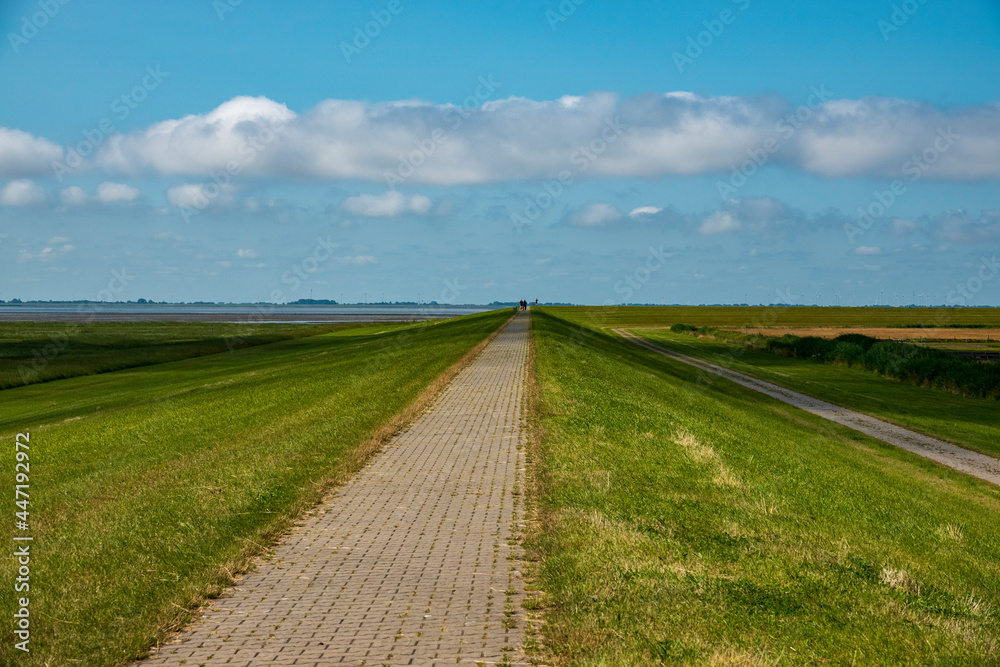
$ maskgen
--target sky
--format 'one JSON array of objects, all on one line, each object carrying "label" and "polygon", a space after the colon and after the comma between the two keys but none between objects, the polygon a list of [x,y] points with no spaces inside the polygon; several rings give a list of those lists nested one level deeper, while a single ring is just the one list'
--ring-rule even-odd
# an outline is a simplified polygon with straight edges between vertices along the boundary
[{"label": "sky", "polygon": [[245,0],[128,1],[7,0],[0,10],[0,299],[286,302],[301,298],[456,303],[531,300],[588,304],[655,303],[1000,305],[1000,2],[919,0],[811,3],[732,0],[673,2],[375,0],[351,3]]}]

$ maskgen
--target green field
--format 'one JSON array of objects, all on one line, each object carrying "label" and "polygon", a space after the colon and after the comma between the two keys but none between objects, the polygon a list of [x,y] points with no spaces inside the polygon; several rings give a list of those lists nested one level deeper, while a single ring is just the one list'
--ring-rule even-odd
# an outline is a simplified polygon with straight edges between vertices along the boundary
[{"label": "green field", "polygon": [[697,326],[728,327],[800,327],[815,326],[877,327],[916,326],[969,327],[1000,327],[1000,308],[903,308],[873,307],[869,308],[833,307],[648,306],[625,306],[593,307],[581,306],[577,307],[544,307],[545,311],[555,314],[566,320],[603,328],[619,328],[665,326],[681,323]]},{"label": "green field", "polygon": [[0,326],[0,389],[53,380],[105,372],[172,361],[339,330],[354,326],[349,324],[303,325],[299,324],[131,322],[101,323],[58,323],[2,322]]},{"label": "green field", "polygon": [[[374,450],[373,434],[399,414],[443,373],[511,316],[505,310],[407,327],[380,325],[273,343],[220,354],[3,390],[0,433],[8,446],[9,479],[13,482],[15,433],[30,431],[31,651],[28,657],[13,648],[10,633],[0,647],[0,664],[121,666],[192,617],[192,610],[207,597],[214,596],[333,485],[357,470]],[[7,557],[0,566],[0,577],[10,583],[16,578],[16,559]],[[11,621],[14,601],[5,594],[2,613]]]},{"label": "green field", "polygon": [[916,430],[992,456],[1000,456],[1000,409],[995,399],[960,396],[940,389],[910,385],[861,369],[805,359],[780,356],[769,352],[750,349],[720,341],[661,330],[634,329],[636,334],[659,345],[767,380],[776,384]]},{"label": "green field", "polygon": [[[1000,489],[728,382],[699,383],[698,370],[629,344],[606,332],[561,320],[556,313],[594,321],[595,317],[561,309],[536,309],[533,318],[539,396],[532,419],[536,435],[532,445],[537,513],[526,544],[531,558],[530,583],[539,590],[544,629],[543,654],[557,664],[591,665],[698,664],[727,665],[997,665],[1000,660]],[[639,326],[623,318],[614,324]]]}]

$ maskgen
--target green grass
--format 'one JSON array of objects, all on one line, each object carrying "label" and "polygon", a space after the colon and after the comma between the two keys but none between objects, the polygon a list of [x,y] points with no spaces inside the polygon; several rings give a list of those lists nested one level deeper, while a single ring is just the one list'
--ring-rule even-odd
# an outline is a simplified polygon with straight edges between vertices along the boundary
[{"label": "green grass", "polygon": [[354,324],[303,325],[298,324],[130,322],[112,323],[56,323],[2,322],[0,326],[0,389],[60,379],[166,362],[345,329]]},{"label": "green grass", "polygon": [[662,346],[773,382],[782,386],[916,430],[992,456],[1000,456],[1000,410],[995,399],[960,396],[944,390],[907,384],[863,369],[777,355],[770,352],[748,349],[740,345],[661,330],[634,329],[635,333]]},{"label": "green grass", "polygon": [[[314,504],[333,481],[344,478],[363,464],[373,432],[414,401],[434,380],[510,316],[505,310],[401,328],[380,325],[252,347],[234,352],[5,390],[0,436],[8,446],[8,483],[14,484],[14,433],[30,431],[31,610],[32,652],[28,657],[13,649],[10,631],[0,646],[0,664],[121,665],[191,617],[192,607],[230,582],[230,571],[240,569],[291,524],[293,518]],[[10,585],[15,576],[15,559],[7,556],[0,565],[0,579]],[[10,622],[13,600],[5,594],[2,613]]]},{"label": "green grass", "polygon": [[554,663],[581,665],[801,665],[1000,665],[1000,489],[730,383],[700,384],[696,369],[634,346],[604,332],[573,325],[540,308],[533,316],[539,398],[533,451],[539,519],[526,544],[535,563],[531,583],[543,591],[545,648]]},{"label": "green grass", "polygon": [[645,307],[635,306],[582,307],[546,307],[542,309],[570,321],[597,327],[616,328],[666,326],[681,323],[697,326],[727,327],[760,326],[802,327],[815,326],[896,327],[923,325],[932,326],[1000,327],[1000,308],[880,308],[816,307],[656,306]]}]

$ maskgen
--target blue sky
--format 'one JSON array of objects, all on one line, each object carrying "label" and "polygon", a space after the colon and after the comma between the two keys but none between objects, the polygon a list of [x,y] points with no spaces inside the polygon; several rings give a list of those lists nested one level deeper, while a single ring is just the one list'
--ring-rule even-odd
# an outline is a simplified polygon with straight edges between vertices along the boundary
[{"label": "blue sky", "polygon": [[760,3],[753,0],[677,3],[375,1],[349,4],[207,0],[168,3],[37,0],[0,5],[0,253],[0,299],[121,299],[263,301],[313,298],[485,302],[521,298],[584,303],[936,303],[1000,306],[1000,201],[1000,3],[884,2]]}]

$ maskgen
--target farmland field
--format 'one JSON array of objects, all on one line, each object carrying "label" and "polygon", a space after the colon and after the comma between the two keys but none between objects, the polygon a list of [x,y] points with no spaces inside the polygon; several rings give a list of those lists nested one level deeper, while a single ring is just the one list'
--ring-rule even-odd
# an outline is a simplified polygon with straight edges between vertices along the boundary
[{"label": "farmland field", "polygon": [[[556,664],[672,664],[765,665],[806,664],[908,665],[1000,664],[1000,489],[902,451],[729,382],[698,383],[698,370],[629,344],[585,322],[609,322],[597,312],[536,308],[533,318],[537,387],[532,448],[536,504],[527,546],[534,563],[529,581],[542,592],[536,602],[544,622],[545,651]],[[638,328],[637,317],[618,308],[621,326]]]},{"label": "farmland field", "polygon": [[[400,422],[392,420],[510,316],[506,310],[405,327],[382,324],[256,346],[231,352],[2,390],[1,438],[11,444],[17,432],[30,432],[30,484],[32,665],[125,665],[192,616],[192,610],[207,597],[213,597],[332,486],[358,469]],[[0,664],[15,664],[13,642],[0,644]],[[0,571],[7,582],[15,579],[16,560],[4,558]],[[3,613],[11,618],[13,600],[5,595]],[[8,452],[9,470],[13,470],[13,445]]]},{"label": "farmland field", "polygon": [[810,307],[674,306],[628,306],[594,307],[581,306],[577,307],[548,307],[544,309],[566,320],[603,328],[622,328],[668,326],[679,323],[697,326],[728,327],[732,328],[749,327],[947,327],[1000,328],[1000,308],[932,308],[926,307],[904,308],[874,307],[868,308],[828,307]]}]

